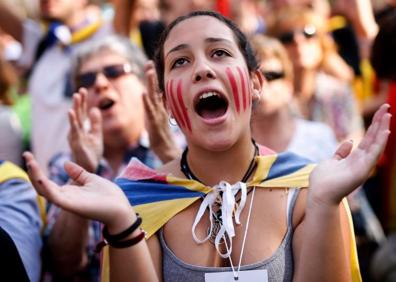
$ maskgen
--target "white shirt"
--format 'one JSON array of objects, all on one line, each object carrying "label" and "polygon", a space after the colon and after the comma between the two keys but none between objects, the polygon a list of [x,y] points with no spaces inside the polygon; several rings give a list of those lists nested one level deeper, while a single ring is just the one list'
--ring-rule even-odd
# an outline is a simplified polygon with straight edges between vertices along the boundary
[{"label": "white shirt", "polygon": [[[32,106],[31,114],[32,122],[32,134],[31,139],[33,152],[41,167],[47,173],[47,166],[50,159],[57,153],[63,151],[68,151],[67,135],[69,127],[67,112],[71,106],[71,89],[67,87],[68,76],[71,68],[71,58],[78,48],[99,37],[111,32],[107,25],[99,29],[94,35],[81,42],[65,48],[57,44],[51,47],[47,48],[41,57],[35,65],[28,84],[28,91],[31,96]],[[24,34],[23,39],[24,53],[18,62],[23,66],[28,66],[32,64],[37,46],[43,35],[39,24],[27,19],[24,23]]]}]

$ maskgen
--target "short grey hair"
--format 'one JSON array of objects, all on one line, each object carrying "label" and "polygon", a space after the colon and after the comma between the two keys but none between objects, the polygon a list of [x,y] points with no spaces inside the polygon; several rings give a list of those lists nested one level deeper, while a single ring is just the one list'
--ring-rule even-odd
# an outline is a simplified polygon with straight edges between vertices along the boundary
[{"label": "short grey hair", "polygon": [[127,38],[116,35],[110,35],[88,43],[78,49],[73,58],[71,75],[74,82],[81,68],[82,64],[86,62],[89,58],[103,51],[109,51],[113,53],[117,54],[123,57],[130,63],[133,73],[137,75],[143,83],[145,81],[144,66],[147,61],[147,58],[143,52],[141,48],[134,44]]}]

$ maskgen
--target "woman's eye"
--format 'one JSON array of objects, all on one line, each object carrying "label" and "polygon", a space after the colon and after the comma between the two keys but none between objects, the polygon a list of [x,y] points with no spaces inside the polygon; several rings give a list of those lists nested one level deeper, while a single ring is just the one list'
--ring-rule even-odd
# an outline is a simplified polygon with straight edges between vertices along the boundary
[{"label": "woman's eye", "polygon": [[213,52],[213,56],[216,57],[230,56],[231,55],[227,52],[221,49],[219,50],[217,50]]},{"label": "woman's eye", "polygon": [[173,64],[172,63],[172,68],[179,67],[187,63],[188,62],[187,59],[183,58],[178,58],[180,59],[175,60]]}]

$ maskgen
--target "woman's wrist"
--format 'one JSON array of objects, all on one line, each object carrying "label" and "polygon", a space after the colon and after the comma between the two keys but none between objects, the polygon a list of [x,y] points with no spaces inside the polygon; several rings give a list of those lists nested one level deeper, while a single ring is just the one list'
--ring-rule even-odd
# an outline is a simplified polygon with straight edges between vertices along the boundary
[{"label": "woman's wrist", "polygon": [[128,228],[132,223],[136,221],[137,217],[136,213],[135,212],[131,206],[130,206],[128,207],[127,207],[121,211],[108,222],[104,222],[105,226],[106,226],[109,233],[112,234],[117,234]]}]

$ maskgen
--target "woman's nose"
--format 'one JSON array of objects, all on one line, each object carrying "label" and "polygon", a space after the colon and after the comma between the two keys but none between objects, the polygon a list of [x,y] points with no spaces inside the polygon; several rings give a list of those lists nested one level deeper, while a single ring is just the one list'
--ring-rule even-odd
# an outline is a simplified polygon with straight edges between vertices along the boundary
[{"label": "woman's nose", "polygon": [[109,83],[109,79],[102,73],[100,71],[97,75],[95,80],[94,87],[96,90],[98,92],[103,89],[107,88],[110,82]]},{"label": "woman's nose", "polygon": [[217,78],[216,77],[215,72],[207,65],[202,65],[197,67],[195,72],[193,76],[193,82],[198,82],[202,80],[211,79]]}]

